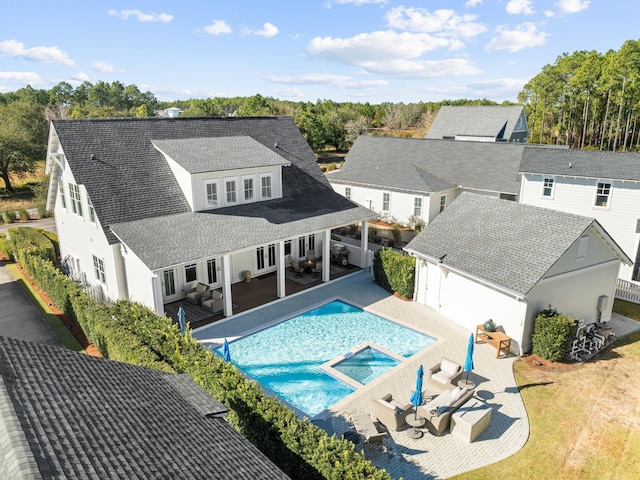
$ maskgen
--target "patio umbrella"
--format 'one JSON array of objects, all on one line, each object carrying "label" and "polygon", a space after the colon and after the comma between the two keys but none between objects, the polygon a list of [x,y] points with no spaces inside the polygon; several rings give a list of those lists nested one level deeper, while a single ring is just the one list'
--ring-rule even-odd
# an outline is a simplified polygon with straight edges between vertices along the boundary
[{"label": "patio umbrella", "polygon": [[469,382],[468,381],[469,372],[474,369],[473,357],[474,349],[474,336],[472,333],[469,338],[468,348],[467,351],[467,355],[463,370],[466,372],[466,378],[465,382]]},{"label": "patio umbrella", "polygon": [[225,339],[223,343],[223,357],[224,361],[229,362],[230,362],[231,358],[230,354],[229,345],[227,339]]},{"label": "patio umbrella", "polygon": [[[412,394],[410,400],[411,404],[417,407],[422,404],[422,398],[423,400],[422,394],[423,374],[424,374],[422,365],[420,365],[417,371],[417,375],[415,391]],[[415,414],[417,419],[417,408]]]},{"label": "patio umbrella", "polygon": [[177,313],[179,326],[181,333],[185,333],[187,329],[186,323],[185,312],[182,306],[180,306]]}]

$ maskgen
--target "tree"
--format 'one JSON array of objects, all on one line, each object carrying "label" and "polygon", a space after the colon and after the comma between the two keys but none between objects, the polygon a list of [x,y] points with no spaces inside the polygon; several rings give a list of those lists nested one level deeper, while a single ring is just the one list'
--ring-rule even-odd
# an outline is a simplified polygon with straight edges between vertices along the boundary
[{"label": "tree", "polygon": [[44,116],[42,107],[30,102],[17,101],[4,105],[0,105],[0,175],[4,181],[6,187],[10,192],[14,191],[10,178],[10,174],[22,174],[33,171],[38,160],[41,160],[44,155],[47,135],[47,123]]}]

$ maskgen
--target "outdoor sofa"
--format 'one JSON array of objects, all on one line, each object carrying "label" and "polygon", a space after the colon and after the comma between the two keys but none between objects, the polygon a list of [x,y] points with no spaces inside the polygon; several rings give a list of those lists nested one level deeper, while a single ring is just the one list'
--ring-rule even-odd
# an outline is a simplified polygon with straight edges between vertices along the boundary
[{"label": "outdoor sofa", "polygon": [[207,296],[203,297],[202,300],[201,307],[215,314],[223,311],[224,307],[223,301],[223,297],[222,293],[217,290],[212,290],[206,294]]},{"label": "outdoor sofa", "polygon": [[417,413],[426,419],[425,425],[432,434],[439,436],[443,434],[450,425],[451,415],[466,402],[473,397],[476,389],[466,389],[458,387],[454,387],[443,392],[424,405],[417,407]]},{"label": "outdoor sofa", "polygon": [[403,404],[392,398],[392,394],[388,394],[379,399],[372,399],[371,402],[372,417],[376,419],[390,430],[398,431],[401,428],[406,424],[406,416],[411,411],[412,405],[410,402]]}]

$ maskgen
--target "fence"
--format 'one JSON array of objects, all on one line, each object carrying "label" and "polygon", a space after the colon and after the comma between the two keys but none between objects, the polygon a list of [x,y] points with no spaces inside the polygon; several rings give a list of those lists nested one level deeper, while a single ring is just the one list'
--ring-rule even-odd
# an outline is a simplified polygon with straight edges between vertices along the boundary
[{"label": "fence", "polygon": [[621,279],[618,278],[616,288],[616,298],[639,304],[640,304],[640,284]]}]

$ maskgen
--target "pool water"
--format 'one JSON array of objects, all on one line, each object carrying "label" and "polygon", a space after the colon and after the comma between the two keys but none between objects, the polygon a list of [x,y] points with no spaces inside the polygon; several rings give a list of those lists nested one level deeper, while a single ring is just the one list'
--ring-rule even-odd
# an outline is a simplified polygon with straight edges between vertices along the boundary
[{"label": "pool water", "polygon": [[[230,343],[231,362],[242,371],[288,403],[310,417],[317,415],[338,401],[355,391],[353,387],[330,375],[320,366],[337,356],[346,354],[365,342],[374,343],[404,357],[409,357],[433,343],[435,338],[368,312],[344,302],[336,300],[269,327]],[[222,347],[215,350],[217,354],[222,355]]]},{"label": "pool water", "polygon": [[372,347],[367,347],[354,355],[333,366],[334,369],[365,385],[379,376],[399,364],[399,361],[387,355]]}]

